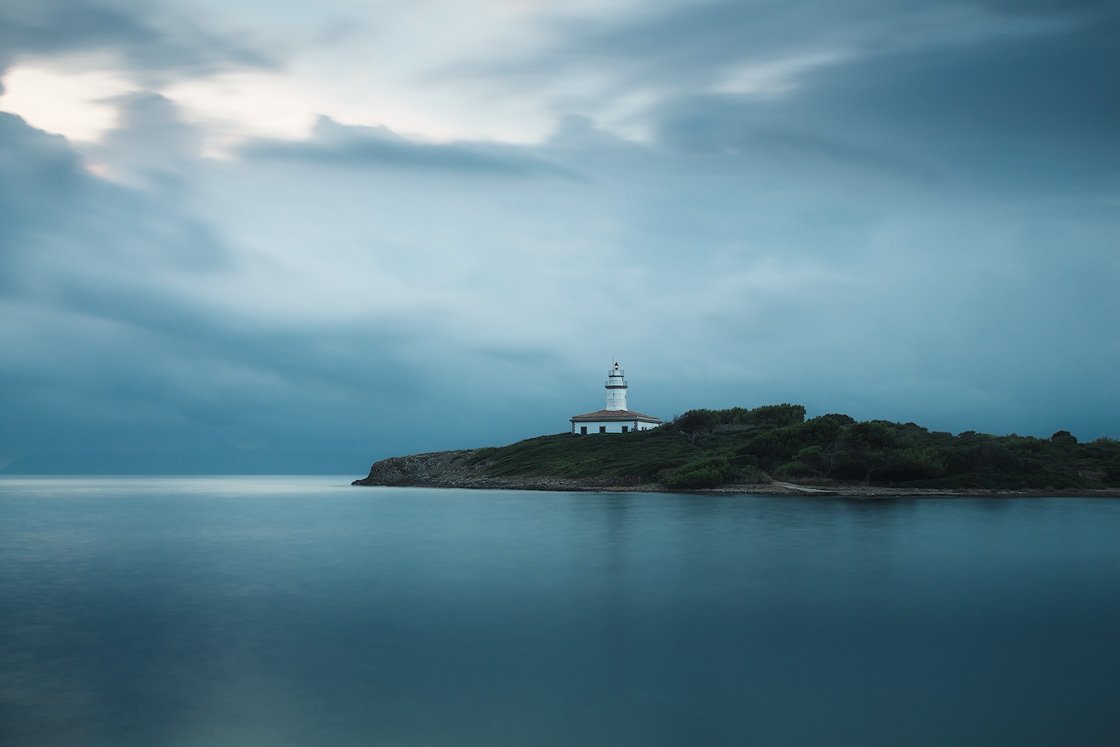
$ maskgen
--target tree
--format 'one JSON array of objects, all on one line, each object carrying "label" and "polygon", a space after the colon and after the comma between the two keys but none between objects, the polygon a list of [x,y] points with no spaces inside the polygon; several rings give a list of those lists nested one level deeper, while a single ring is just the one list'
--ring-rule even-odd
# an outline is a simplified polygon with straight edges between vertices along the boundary
[{"label": "tree", "polygon": [[1078,439],[1066,430],[1059,430],[1050,436],[1050,441],[1053,445],[1061,447],[1070,447],[1078,445]]}]

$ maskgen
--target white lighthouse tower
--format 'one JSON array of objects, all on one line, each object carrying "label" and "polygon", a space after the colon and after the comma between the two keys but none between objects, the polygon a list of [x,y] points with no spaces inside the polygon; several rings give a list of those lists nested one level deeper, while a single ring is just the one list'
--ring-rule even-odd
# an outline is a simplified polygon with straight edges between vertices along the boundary
[{"label": "white lighthouse tower", "polygon": [[658,418],[629,410],[627,403],[628,386],[622,369],[618,362],[614,362],[608,373],[606,384],[606,409],[571,417],[571,434],[578,435],[637,432],[655,428],[663,422]]},{"label": "white lighthouse tower", "polygon": [[614,362],[613,367],[609,371],[606,386],[606,411],[627,411],[627,392],[628,386],[625,379],[623,371],[618,362]]}]

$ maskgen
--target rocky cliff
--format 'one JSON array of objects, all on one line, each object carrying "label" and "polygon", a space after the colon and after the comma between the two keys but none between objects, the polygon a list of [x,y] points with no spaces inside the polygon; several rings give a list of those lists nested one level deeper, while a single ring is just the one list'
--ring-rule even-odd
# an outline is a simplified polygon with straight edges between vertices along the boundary
[{"label": "rocky cliff", "polygon": [[373,464],[367,477],[353,481],[353,485],[453,487],[470,487],[474,481],[485,478],[479,464],[475,459],[479,449],[434,452],[384,459]]},{"label": "rocky cliff", "polygon": [[353,481],[351,485],[456,488],[584,491],[593,490],[662,491],[662,486],[654,484],[644,484],[607,477],[587,478],[568,478],[545,476],[498,477],[485,474],[491,462],[479,456],[482,449],[463,450],[425,453],[384,459],[373,464],[367,477]]}]

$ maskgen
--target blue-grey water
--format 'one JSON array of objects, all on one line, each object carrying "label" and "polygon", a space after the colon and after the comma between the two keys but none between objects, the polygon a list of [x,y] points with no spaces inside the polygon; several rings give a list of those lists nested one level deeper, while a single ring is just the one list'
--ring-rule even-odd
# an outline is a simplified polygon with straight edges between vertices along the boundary
[{"label": "blue-grey water", "polygon": [[342,477],[0,479],[0,744],[16,745],[1120,745],[1120,500],[1059,498],[862,500],[351,488]]}]

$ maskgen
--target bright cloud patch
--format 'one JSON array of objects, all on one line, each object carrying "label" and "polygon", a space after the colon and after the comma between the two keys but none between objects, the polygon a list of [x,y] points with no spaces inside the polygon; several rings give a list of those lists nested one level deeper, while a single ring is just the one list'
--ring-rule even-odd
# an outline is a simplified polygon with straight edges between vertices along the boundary
[{"label": "bright cloud patch", "polygon": [[74,62],[69,65],[54,67],[26,65],[13,68],[3,76],[4,89],[0,101],[0,109],[19,115],[36,127],[80,141],[95,141],[115,126],[117,111],[112,99],[133,89],[133,84],[118,72],[107,70],[83,70],[82,63]]}]

